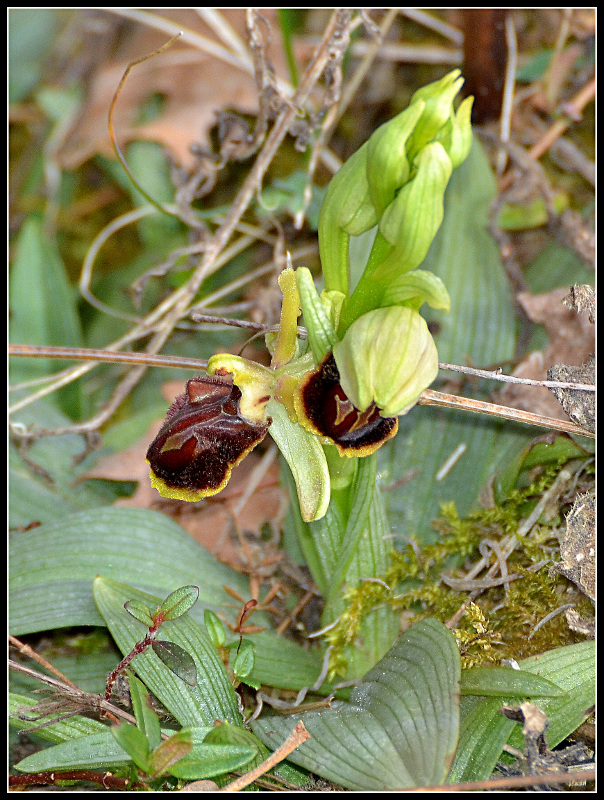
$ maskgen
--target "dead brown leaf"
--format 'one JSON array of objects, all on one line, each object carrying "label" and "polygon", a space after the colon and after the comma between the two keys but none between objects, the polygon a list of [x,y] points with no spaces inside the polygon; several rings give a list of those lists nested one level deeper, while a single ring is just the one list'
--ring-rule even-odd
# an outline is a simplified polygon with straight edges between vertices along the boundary
[{"label": "dead brown leaf", "polygon": [[[546,293],[534,295],[528,292],[521,292],[517,294],[518,301],[529,319],[534,323],[543,325],[546,329],[550,340],[547,348],[542,351],[535,351],[522,360],[513,372],[514,376],[539,380],[547,380],[547,369],[555,364],[582,365],[595,352],[595,339],[594,326],[590,323],[587,315],[581,315],[562,303],[568,295],[568,288],[561,288]],[[553,395],[544,387],[538,387],[519,384],[509,384],[497,393],[497,402],[512,407],[564,420],[569,418]]]},{"label": "dead brown leaf", "polygon": [[[176,163],[186,168],[192,167],[194,162],[190,149],[192,142],[208,146],[210,129],[216,124],[216,112],[224,109],[253,114],[258,112],[258,97],[254,75],[198,49],[176,43],[166,52],[134,68],[127,79],[117,102],[114,119],[117,139],[121,146],[132,140],[150,140],[162,143]],[[73,170],[97,153],[113,156],[107,125],[109,109],[120,80],[129,63],[151,52],[166,42],[169,35],[134,23],[132,34],[125,39],[116,58],[110,62],[100,63],[90,82],[88,96],[79,118],[59,154],[59,162],[64,169]],[[192,9],[153,9],[155,14],[215,41],[217,37]],[[270,24],[273,33],[267,52],[278,74],[286,76],[285,63],[274,9],[265,9],[261,11]],[[149,123],[137,125],[136,119],[142,104],[157,94],[163,95],[165,105],[160,117]],[[221,9],[221,12],[243,41],[247,41],[244,8]]]},{"label": "dead brown leaf", "polygon": [[[595,392],[587,392],[579,390],[556,388],[549,388],[570,418],[579,426],[595,434],[596,428],[596,403]],[[592,356],[584,365],[577,367],[562,365],[555,365],[547,370],[548,380],[554,381],[595,385],[595,357]]]},{"label": "dead brown leaf", "polygon": [[558,571],[576,584],[581,591],[595,603],[596,579],[596,566],[595,562],[596,550],[595,536],[596,520],[596,507],[594,494],[586,494],[578,497],[575,501],[571,510],[566,517],[566,529],[560,536],[561,542],[560,549],[561,561],[557,566]]}]

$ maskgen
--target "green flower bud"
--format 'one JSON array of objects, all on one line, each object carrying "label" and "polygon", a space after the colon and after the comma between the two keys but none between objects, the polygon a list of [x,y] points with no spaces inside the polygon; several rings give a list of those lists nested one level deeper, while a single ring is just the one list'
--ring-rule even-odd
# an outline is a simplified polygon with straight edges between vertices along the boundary
[{"label": "green flower bud", "polygon": [[417,175],[405,185],[385,211],[380,222],[380,231],[384,237],[394,248],[374,272],[372,278],[382,281],[415,268],[423,261],[442,221],[444,211],[443,206],[444,193],[452,171],[451,160],[440,143],[432,143],[423,148],[417,159]]},{"label": "green flower bud", "polygon": [[408,143],[408,158],[412,161],[425,146],[434,141],[441,130],[453,116],[453,101],[463,84],[459,69],[453,71],[440,80],[419,89],[412,97],[411,104],[424,100],[425,106],[422,114]]},{"label": "green flower bud", "polygon": [[319,220],[319,241],[321,262],[327,291],[336,290],[348,294],[348,243],[350,235],[357,235],[376,225],[378,221],[378,216],[370,197],[366,166],[367,162],[367,143],[350,157],[332,179],[322,205]]},{"label": "green flower bud", "polygon": [[435,344],[424,319],[413,309],[398,306],[373,310],[358,318],[349,328],[342,341],[336,344],[333,352],[339,373],[342,389],[355,407],[361,410],[367,409],[373,403],[379,408],[382,416],[388,417],[405,414],[415,405],[420,395],[435,379],[438,371],[438,354]]},{"label": "green flower bud", "polygon": [[473,102],[473,97],[468,97],[460,104],[457,114],[453,115],[436,138],[444,147],[451,160],[454,169],[461,165],[468,155],[470,151],[472,143],[471,114]]},{"label": "green flower bud", "polygon": [[367,175],[371,200],[380,216],[394,198],[396,191],[406,183],[410,175],[411,165],[407,158],[407,142],[424,110],[425,104],[421,99],[394,118],[377,129],[368,141]]}]

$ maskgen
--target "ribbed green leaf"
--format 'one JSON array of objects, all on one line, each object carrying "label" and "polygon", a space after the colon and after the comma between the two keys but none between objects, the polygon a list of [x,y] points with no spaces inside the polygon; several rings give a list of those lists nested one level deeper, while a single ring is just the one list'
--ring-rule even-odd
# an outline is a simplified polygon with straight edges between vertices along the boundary
[{"label": "ribbed green leaf", "polygon": [[[74,464],[74,458],[82,453],[83,445],[81,435],[71,434],[58,437],[45,437],[35,440],[27,447],[26,458],[19,454],[17,447],[11,442],[9,449],[9,521],[10,527],[25,526],[35,520],[42,523],[57,519],[64,519],[66,515],[74,511],[87,510],[113,502],[117,495],[113,490],[107,488],[107,481],[94,486],[76,481],[87,467]],[[53,428],[71,424],[71,420],[47,402],[42,401],[15,414],[17,420],[29,426]],[[28,359],[34,361],[41,359]]]},{"label": "ribbed green leaf", "polygon": [[[65,655],[53,655],[53,665],[70,680],[79,686],[83,691],[95,693],[104,692],[107,674],[115,667],[118,660],[118,651],[110,643],[110,638],[105,629],[94,629],[88,633],[84,633],[76,639],[79,651],[76,657],[66,649]],[[40,688],[37,680],[11,670],[10,675],[10,685],[17,694],[28,694],[34,689]]]},{"label": "ribbed green leaf", "polygon": [[446,777],[453,757],[458,736],[460,663],[458,651],[450,632],[436,620],[424,620],[402,635],[390,651],[353,690],[349,704],[342,703],[336,708],[307,713],[294,718],[267,717],[253,722],[253,729],[268,746],[276,747],[301,718],[312,737],[292,753],[290,760],[351,790],[393,790],[442,783]]},{"label": "ribbed green leaf", "polygon": [[137,726],[145,737],[148,744],[148,749],[153,749],[158,746],[161,740],[161,728],[158,715],[153,708],[150,700],[150,696],[144,684],[130,670],[128,677],[132,710],[136,719]]},{"label": "ribbed green leaf", "polygon": [[[357,586],[361,578],[377,577],[383,574],[389,564],[390,545],[388,524],[384,513],[382,497],[374,480],[374,456],[359,459],[356,467],[357,475],[349,489],[332,493],[332,500],[323,519],[304,525],[295,509],[297,533],[314,578],[322,594],[330,598],[322,617],[322,625],[328,625],[345,610],[344,601],[335,588],[336,581],[340,587],[340,566],[348,565],[342,577],[348,586]],[[347,677],[359,677],[367,672],[391,647],[398,633],[398,623],[392,608],[385,605],[364,616],[359,633],[359,641],[347,648],[344,655],[348,662]],[[358,543],[358,547],[350,560],[351,546],[345,545],[345,540]],[[251,677],[256,678],[256,670]]]},{"label": "ribbed green leaf", "polygon": [[[235,694],[223,664],[205,632],[188,614],[162,627],[162,633],[167,634],[194,659],[197,669],[198,680],[194,688],[173,674],[151,650],[134,657],[132,668],[146,685],[179,721],[183,726],[212,724],[215,719],[226,719],[236,724],[242,724]],[[93,591],[97,606],[118,646],[124,655],[130,652],[138,641],[144,637],[146,629],[129,615],[123,607],[125,601],[133,597],[150,605],[159,605],[161,599],[138,591],[128,586],[100,576],[94,580]]]},{"label": "ribbed green leaf", "polygon": [[[586,719],[595,703],[596,693],[596,680],[595,641],[586,641],[573,645],[554,649],[538,656],[525,659],[519,662],[522,669],[548,679],[565,691],[564,696],[544,698],[538,701],[538,705],[547,715],[550,722],[546,737],[549,747],[553,748],[574,731]],[[517,723],[509,742],[512,746],[521,747],[523,740],[520,727]]]},{"label": "ribbed green leaf", "polygon": [[519,670],[503,667],[476,667],[462,672],[461,681],[461,695],[501,696],[542,697],[558,697],[566,695],[566,691],[541,676],[532,674],[524,670]]},{"label": "ribbed green leaf", "polygon": [[[575,730],[584,720],[595,700],[595,646],[592,640],[560,648],[518,662],[522,670],[550,681],[564,691],[564,695],[556,697],[542,697],[533,701],[547,714],[550,724],[546,734],[548,745],[552,748]],[[504,746],[508,742],[522,751],[524,744],[520,726],[500,714],[499,710],[506,701],[513,704],[518,702],[518,697],[495,698],[462,697],[459,743],[449,780],[450,784],[462,781],[486,780],[491,775]]]},{"label": "ribbed green leaf", "polygon": [[514,726],[514,722],[503,716],[499,711],[506,699],[501,697],[480,698],[476,696],[462,697],[459,741],[453,765],[447,783],[455,783],[468,780],[485,780],[489,778]]},{"label": "ribbed green leaf", "polygon": [[359,460],[351,489],[352,501],[341,545],[335,554],[337,559],[330,581],[328,602],[337,594],[358,548],[362,536],[367,534],[369,526],[369,516],[375,490],[376,456],[373,454]]},{"label": "ribbed green leaf", "polygon": [[[16,249],[16,256],[10,270],[10,340],[14,343],[79,347],[81,343],[81,334],[76,305],[76,291],[70,284],[55,242],[45,233],[42,217],[36,215],[29,218],[24,224],[19,234]],[[38,359],[13,359],[11,363],[11,375],[16,380],[24,380],[51,373],[68,366],[67,362]],[[79,405],[80,395],[78,386],[71,386],[60,395],[66,411],[75,416],[82,411]]]},{"label": "ribbed green leaf", "polygon": [[[256,754],[253,760],[247,764],[247,770],[253,769],[261,763],[269,756],[270,752],[257,736],[247,729],[225,723],[213,727],[204,740],[204,745],[233,745],[250,747],[255,750]],[[299,786],[308,782],[308,777],[305,772],[286,762],[282,762],[272,770],[271,774],[277,774],[289,782]]]},{"label": "ribbed green leaf", "polygon": [[[151,592],[162,598],[180,586],[194,584],[200,585],[200,600],[188,613],[202,625],[204,608],[209,608],[236,623],[237,612],[223,586],[228,586],[243,596],[250,594],[248,579],[219,562],[173,521],[158,512],[129,508],[102,508],[69,515],[26,532],[10,535],[10,631],[16,635],[76,625],[104,625],[92,598],[92,581],[98,573]],[[256,681],[295,690],[314,684],[321,669],[321,657],[319,653],[305,651],[297,644],[270,631],[253,635],[256,648],[255,666],[251,678]],[[268,624],[266,617],[258,612],[258,624]]]},{"label": "ribbed green leaf", "polygon": [[255,757],[256,751],[253,747],[238,745],[223,745],[201,744],[193,747],[189,754],[183,757],[169,769],[170,773],[178,778],[189,780],[198,780],[210,778],[236,770],[242,769]]},{"label": "ribbed green leaf", "polygon": [[27,757],[15,765],[19,771],[31,773],[52,770],[87,769],[106,769],[120,766],[132,760],[114,738],[111,729],[107,728],[104,732],[87,735],[71,741],[66,741],[53,747],[48,748]]},{"label": "ribbed green leaf", "polygon": [[91,592],[91,582],[98,573],[157,593],[163,598],[176,588],[199,581],[201,588],[201,601],[194,608],[201,619],[204,606],[219,611],[230,600],[222,586],[228,585],[240,593],[248,591],[247,580],[216,560],[169,518],[156,512],[130,508],[103,508],[74,514],[11,537],[10,559],[11,617],[11,630],[15,635],[71,625],[97,625],[103,623],[94,605]]}]

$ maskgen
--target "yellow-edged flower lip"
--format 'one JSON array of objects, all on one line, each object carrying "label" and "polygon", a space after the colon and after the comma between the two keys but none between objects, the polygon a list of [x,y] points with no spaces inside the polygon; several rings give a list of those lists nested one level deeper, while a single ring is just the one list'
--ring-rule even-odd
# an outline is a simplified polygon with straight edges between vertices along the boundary
[{"label": "yellow-edged flower lip", "polygon": [[366,456],[378,449],[383,443],[394,436],[398,429],[398,419],[394,417],[382,417],[379,409],[374,403],[363,411],[355,407],[341,388],[339,372],[332,353],[329,353],[318,366],[316,370],[308,374],[301,384],[299,392],[295,399],[295,407],[300,423],[310,431],[335,444],[340,454],[352,457]]},{"label": "yellow-edged flower lip", "polygon": [[151,469],[152,485],[165,497],[191,501],[216,494],[226,486],[232,470],[266,435],[270,422],[258,423],[243,417],[240,410],[241,391],[234,383],[230,374],[192,378],[187,382],[185,393],[177,397],[168,411],[165,422],[146,453]]}]

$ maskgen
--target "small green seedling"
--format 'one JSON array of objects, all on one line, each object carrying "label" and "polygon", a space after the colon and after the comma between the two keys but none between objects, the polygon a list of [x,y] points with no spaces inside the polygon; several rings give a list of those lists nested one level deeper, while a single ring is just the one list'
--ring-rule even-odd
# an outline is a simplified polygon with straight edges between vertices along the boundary
[{"label": "small green seedling", "polygon": [[199,595],[199,587],[188,585],[173,591],[153,613],[142,601],[132,600],[125,603],[124,607],[129,614],[149,628],[148,632],[123,659],[109,675],[106,682],[105,699],[110,700],[113,686],[118,676],[136,656],[144,652],[150,647],[167,667],[178,677],[190,686],[195,686],[197,682],[197,670],[194,660],[187,651],[173,642],[155,639],[157,632],[164,622],[175,620],[187,613],[197,600]]}]

